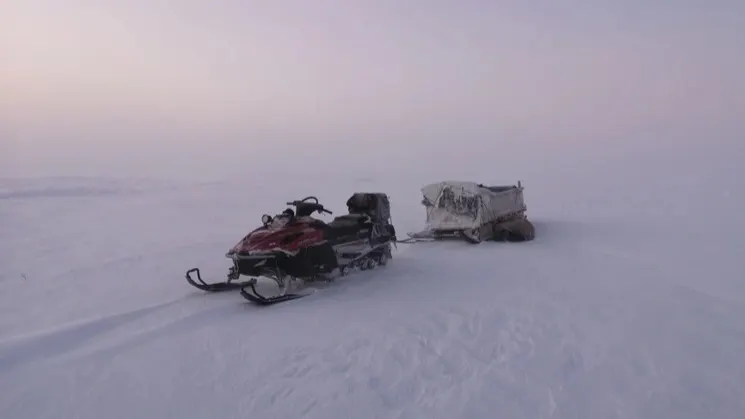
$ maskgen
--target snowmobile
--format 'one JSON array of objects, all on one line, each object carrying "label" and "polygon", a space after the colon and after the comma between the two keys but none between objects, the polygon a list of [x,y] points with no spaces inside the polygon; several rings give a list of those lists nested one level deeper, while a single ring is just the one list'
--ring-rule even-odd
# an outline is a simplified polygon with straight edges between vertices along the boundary
[{"label": "snowmobile", "polygon": [[522,184],[518,181],[517,185],[493,186],[464,181],[444,181],[425,185],[421,190],[423,197],[422,203],[426,209],[426,228],[420,232],[408,233],[409,239],[399,241],[406,243],[447,239],[463,239],[470,243],[478,244],[485,240],[498,241],[529,241],[535,238],[535,228],[526,215],[527,208],[524,201]]},{"label": "snowmobile", "polygon": [[[289,208],[273,216],[264,213],[261,220],[262,225],[249,233],[225,254],[233,262],[224,282],[209,284],[203,281],[198,268],[188,270],[185,277],[191,285],[204,291],[216,292],[240,289],[240,293],[245,299],[258,304],[267,305],[303,297],[310,294],[302,292],[290,292],[291,287],[301,288],[308,283],[319,281],[329,282],[340,276],[346,276],[352,270],[365,270],[385,265],[392,256],[391,247],[396,241],[395,229],[391,222],[389,201],[387,195],[382,193],[354,193],[347,201],[348,214],[337,216],[329,223],[312,217],[313,212],[334,214],[320,204],[317,198],[312,196],[286,203],[296,209]],[[280,289],[276,296],[264,296],[256,290],[257,279],[262,277],[272,279]],[[241,280],[241,276],[247,276],[249,280]],[[196,280],[190,275],[196,273]]]}]

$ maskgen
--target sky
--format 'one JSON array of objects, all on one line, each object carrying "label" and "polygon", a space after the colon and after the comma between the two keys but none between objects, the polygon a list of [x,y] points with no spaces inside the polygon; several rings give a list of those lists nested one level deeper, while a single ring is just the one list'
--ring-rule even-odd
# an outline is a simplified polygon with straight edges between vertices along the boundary
[{"label": "sky", "polygon": [[63,175],[154,170],[168,161],[202,158],[204,167],[267,159],[255,157],[299,147],[316,154],[346,158],[363,150],[382,160],[395,152],[409,159],[419,153],[464,153],[468,150],[546,150],[627,144],[745,142],[745,2],[734,0],[581,1],[385,0],[164,1],[0,0],[0,175]]}]

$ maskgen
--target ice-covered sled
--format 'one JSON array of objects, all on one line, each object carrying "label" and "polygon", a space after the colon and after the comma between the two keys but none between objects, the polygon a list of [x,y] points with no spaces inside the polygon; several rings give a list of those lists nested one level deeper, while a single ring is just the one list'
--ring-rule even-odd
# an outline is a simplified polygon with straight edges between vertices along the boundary
[{"label": "ice-covered sled", "polygon": [[486,240],[503,241],[526,241],[533,240],[535,235],[534,226],[527,218],[522,184],[501,186],[491,186],[465,181],[443,181],[424,186],[421,190],[423,197],[422,203],[426,210],[426,229],[416,233],[408,233],[409,238],[401,242],[425,241],[452,238],[464,239],[472,243],[479,243]]}]

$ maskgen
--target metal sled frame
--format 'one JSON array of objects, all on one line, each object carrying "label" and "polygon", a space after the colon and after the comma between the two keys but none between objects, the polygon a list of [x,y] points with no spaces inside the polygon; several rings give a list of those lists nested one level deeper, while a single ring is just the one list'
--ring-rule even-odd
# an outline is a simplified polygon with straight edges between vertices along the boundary
[{"label": "metal sled frame", "polygon": [[[396,243],[401,243],[408,244],[420,242],[429,242],[447,240],[452,240],[456,241],[465,240],[469,243],[476,244],[480,243],[484,240],[471,234],[467,231],[459,229],[429,229],[415,233],[408,233],[409,237],[405,239],[399,240]],[[504,215],[488,223],[482,225],[481,228],[487,227],[493,229],[498,228],[510,231],[501,225],[512,221],[525,220],[527,221],[527,217],[523,211],[516,211],[516,212]]]}]

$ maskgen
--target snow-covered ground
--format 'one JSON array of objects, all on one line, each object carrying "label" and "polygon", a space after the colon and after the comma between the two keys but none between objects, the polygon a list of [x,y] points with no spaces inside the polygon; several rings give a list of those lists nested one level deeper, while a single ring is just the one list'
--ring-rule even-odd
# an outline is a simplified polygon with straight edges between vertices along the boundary
[{"label": "snow-covered ground", "polygon": [[[478,176],[472,169],[404,173],[395,169],[341,179],[335,173],[288,173],[285,178],[225,176],[203,181],[150,178],[4,178],[0,184],[0,414],[5,419],[82,418],[90,419],[173,418],[569,418],[742,419],[745,415],[745,176],[735,150],[659,152],[650,148],[647,154],[616,156],[589,153],[546,162],[539,159],[484,167]],[[524,182],[529,215],[537,227],[537,240],[526,243],[424,243],[399,245],[388,267],[359,273],[306,298],[270,307],[255,307],[236,294],[205,295],[184,282],[184,271],[197,266],[208,276],[221,279],[230,263],[223,253],[259,222],[262,212],[281,212],[286,201],[312,194],[337,213],[343,212],[345,199],[354,191],[385,191],[391,196],[394,223],[401,235],[424,225],[418,187],[424,183],[449,178],[498,183]]]}]

